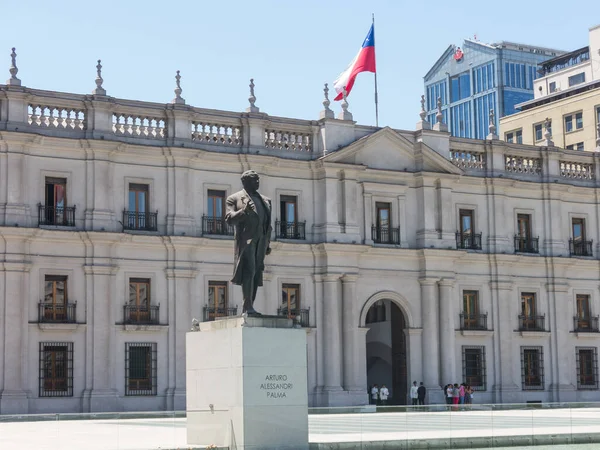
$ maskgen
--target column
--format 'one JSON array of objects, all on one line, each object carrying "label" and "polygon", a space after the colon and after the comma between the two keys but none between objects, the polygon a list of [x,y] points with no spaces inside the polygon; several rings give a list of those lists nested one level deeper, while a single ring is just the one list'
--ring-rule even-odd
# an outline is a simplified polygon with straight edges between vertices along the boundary
[{"label": "column", "polygon": [[340,275],[334,274],[332,275],[325,275],[323,278],[324,283],[323,316],[324,321],[323,326],[324,368],[324,391],[341,391],[342,379],[342,317],[340,293],[339,285]]},{"label": "column", "polygon": [[515,382],[515,375],[520,372],[520,362],[517,349],[513,347],[513,335],[516,328],[517,320],[517,313],[512,304],[516,304],[516,300],[513,296],[513,283],[504,279],[491,283],[492,293],[492,299],[497,298],[497,303],[496,308],[497,312],[493,319],[495,333],[494,338],[494,349],[497,354],[496,360],[498,361],[499,375],[495,374],[496,379],[494,387],[495,403],[516,403],[522,401],[520,397],[520,389]]},{"label": "column", "polygon": [[427,278],[425,279],[420,279],[421,289],[422,319],[421,319],[423,331],[422,338],[422,360],[423,380],[428,390],[436,389],[440,390],[439,373],[439,352],[438,313],[438,296],[437,279]]},{"label": "column", "polygon": [[456,365],[455,330],[455,318],[456,314],[454,306],[453,293],[454,280],[450,279],[443,279],[439,282],[440,304],[439,312],[440,322],[440,353],[441,383],[445,384],[457,379]]},{"label": "column", "polygon": [[[358,277],[357,275],[344,275],[342,279],[342,320],[343,324],[342,328],[343,348],[343,387],[351,395],[358,393],[362,395],[366,390],[366,386],[361,386],[359,374],[362,371],[366,373],[366,360],[359,360],[359,348],[360,343],[359,338],[363,337],[365,349],[366,347],[366,334],[359,332],[359,308],[356,296],[356,284]],[[354,404],[356,403],[353,399],[349,401]]]},{"label": "column", "polygon": [[316,343],[316,350],[315,359],[317,368],[316,369],[316,378],[317,390],[315,400],[315,406],[322,406],[322,399],[320,398],[324,385],[324,341],[323,337],[324,331],[324,316],[323,293],[323,279],[321,275],[314,275],[313,277],[315,288],[315,317],[316,335],[315,339]]},{"label": "column", "polygon": [[568,295],[569,287],[566,279],[562,279],[560,283],[553,282],[547,284],[550,308],[548,316],[549,322],[545,326],[550,332],[550,351],[545,356],[544,366],[552,369],[547,371],[546,379],[554,395],[553,401],[560,402],[576,402],[576,386],[574,377],[576,373],[572,366],[565,362],[576,359],[573,353],[576,349],[566,344],[571,338],[573,323],[570,305],[571,300]]}]

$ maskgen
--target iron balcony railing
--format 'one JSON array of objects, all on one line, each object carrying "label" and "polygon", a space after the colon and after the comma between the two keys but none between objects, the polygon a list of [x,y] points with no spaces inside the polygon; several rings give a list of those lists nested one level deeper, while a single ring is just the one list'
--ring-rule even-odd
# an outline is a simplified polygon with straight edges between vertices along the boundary
[{"label": "iron balcony railing", "polygon": [[592,244],[593,242],[592,240],[586,241],[575,241],[571,238],[569,241],[570,251],[571,256],[593,256]]},{"label": "iron balcony railing", "polygon": [[40,302],[38,312],[38,323],[76,323],[76,303],[57,304]]},{"label": "iron balcony railing", "polygon": [[216,217],[203,215],[202,220],[202,235],[213,235],[234,236],[234,227],[226,223],[224,217]]},{"label": "iron balcony railing", "polygon": [[160,305],[152,305],[148,306],[140,305],[124,305],[124,324],[159,324],[159,311]]},{"label": "iron balcony railing", "polygon": [[123,210],[123,226],[124,230],[132,230],[153,231],[157,231],[157,212],[147,212],[131,211]]},{"label": "iron balcony railing", "polygon": [[599,326],[599,316],[592,317],[588,317],[574,316],[574,332],[594,332],[596,333],[600,331]]},{"label": "iron balcony railing", "polygon": [[237,307],[217,308],[214,307],[204,306],[203,313],[204,317],[203,321],[213,321],[219,317],[224,317],[237,316]]},{"label": "iron balcony railing", "polygon": [[487,330],[487,313],[481,314],[468,314],[460,313],[460,330]]},{"label": "iron balcony railing", "polygon": [[293,319],[303,327],[309,327],[309,312],[310,308],[306,309],[289,309],[285,307],[280,307],[277,311],[277,316],[287,317]]},{"label": "iron balcony railing", "polygon": [[534,238],[516,235],[515,234],[514,240],[515,252],[520,253],[532,253],[536,254],[539,253],[539,237]]},{"label": "iron balcony railing", "polygon": [[519,315],[519,331],[545,331],[545,315],[539,316],[540,315],[533,316],[535,315]]},{"label": "iron balcony railing", "polygon": [[398,227],[395,228],[391,227],[380,226],[372,225],[372,239],[374,243],[383,244],[391,244],[400,245],[400,231]]},{"label": "iron balcony railing", "polygon": [[468,233],[456,232],[456,241],[457,249],[463,249],[482,250],[482,233]]},{"label": "iron balcony railing", "polygon": [[45,226],[49,225],[58,226],[75,227],[75,206],[69,207],[58,207],[39,204],[38,205],[38,222],[39,226]]},{"label": "iron balcony railing", "polygon": [[277,220],[276,223],[276,238],[281,239],[288,239],[305,240],[305,226],[306,222],[284,222]]}]

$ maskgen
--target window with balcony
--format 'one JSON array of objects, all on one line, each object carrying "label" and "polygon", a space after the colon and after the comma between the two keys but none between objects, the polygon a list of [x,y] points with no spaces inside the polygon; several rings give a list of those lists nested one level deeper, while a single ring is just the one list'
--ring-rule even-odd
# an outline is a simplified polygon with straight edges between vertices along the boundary
[{"label": "window with balcony", "polygon": [[208,190],[207,195],[207,208],[206,213],[203,218],[202,231],[203,234],[216,235],[233,235],[233,228],[225,223],[225,204],[226,192],[222,190]]},{"label": "window with balcony", "polygon": [[572,239],[570,239],[570,254],[573,256],[592,256],[592,241],[586,240],[586,226],[584,218],[572,218]]},{"label": "window with balcony", "polygon": [[129,278],[129,297],[128,302],[124,307],[124,322],[127,324],[158,324],[159,320],[159,305],[151,305],[151,283],[150,279],[142,278]]},{"label": "window with balcony", "polygon": [[69,397],[73,396],[73,342],[39,342],[39,397]]},{"label": "window with balcony", "polygon": [[138,184],[130,183],[128,194],[128,210],[123,211],[123,225],[125,230],[132,230],[157,231],[157,213],[153,213],[149,212],[150,205],[149,188],[148,184]]},{"label": "window with balcony", "polygon": [[472,290],[465,290],[463,293],[463,311],[461,315],[461,330],[487,330],[487,314],[481,314],[479,306],[479,292]]},{"label": "window with balcony", "polygon": [[157,343],[139,343],[125,343],[125,396],[152,396],[157,395]]},{"label": "window with balcony", "polygon": [[519,316],[519,331],[545,331],[545,316],[539,315],[537,312],[537,301],[535,293],[522,292],[521,295],[521,313]]},{"label": "window with balcony", "polygon": [[544,376],[543,353],[543,347],[521,347],[521,361],[522,383],[522,390],[544,390]]},{"label": "window with balcony", "polygon": [[39,225],[43,225],[66,226],[71,227],[75,226],[75,206],[69,207],[67,203],[67,180],[63,178],[57,178],[45,177],[45,198],[43,206],[40,202],[38,206],[38,219]]},{"label": "window with balcony", "polygon": [[585,294],[576,294],[576,314],[574,317],[574,332],[599,332],[598,323],[598,317],[591,317],[590,296]]},{"label": "window with balcony", "polygon": [[460,209],[459,214],[459,223],[460,229],[456,234],[457,249],[470,249],[481,250],[481,233],[475,233],[474,210]]},{"label": "window with balcony", "polygon": [[569,87],[575,86],[575,85],[584,83],[585,81],[585,72],[581,72],[581,73],[571,76],[568,79]]},{"label": "window with balcony", "polygon": [[374,243],[385,244],[394,244],[398,245],[400,243],[399,234],[399,228],[392,228],[391,211],[391,203],[385,202],[376,202],[375,208],[376,210],[376,216],[375,225],[372,226],[372,239]]},{"label": "window with balcony", "polygon": [[531,215],[527,214],[517,214],[517,233],[515,236],[515,252],[526,253],[538,253],[538,243],[539,239],[532,237]]},{"label": "window with balcony", "polygon": [[576,352],[577,385],[577,390],[598,390],[598,374],[597,347],[577,347]]},{"label": "window with balcony", "polygon": [[68,302],[67,276],[46,275],[44,281],[44,300],[39,304],[38,321],[42,323],[75,323],[76,319],[75,315],[76,309],[76,304]]},{"label": "window with balcony", "polygon": [[567,133],[582,129],[583,127],[583,112],[578,112],[578,113],[566,115],[564,118],[565,124],[565,132]]},{"label": "window with balcony", "polygon": [[505,133],[505,141],[509,143],[515,143],[522,144],[523,142],[522,133],[522,129],[517,129],[519,130],[515,130]]},{"label": "window with balcony", "polygon": [[280,212],[281,218],[276,224],[276,237],[282,239],[297,239],[301,240],[305,239],[305,223],[299,221],[298,214],[298,200],[296,196],[286,195],[282,195],[280,198]]},{"label": "window with balcony", "polygon": [[462,346],[462,357],[463,375],[462,379],[476,391],[486,391],[486,372],[485,347],[481,346]]},{"label": "window with balcony", "polygon": [[278,310],[278,315],[287,317],[293,319],[298,322],[304,327],[309,327],[309,309],[301,309],[300,284],[283,284],[282,287],[281,301]]},{"label": "window with balcony", "polygon": [[228,283],[225,281],[209,281],[208,292],[208,303],[204,308],[204,321],[212,321],[219,317],[237,316],[237,307],[230,307],[228,300],[228,289],[227,291]]}]

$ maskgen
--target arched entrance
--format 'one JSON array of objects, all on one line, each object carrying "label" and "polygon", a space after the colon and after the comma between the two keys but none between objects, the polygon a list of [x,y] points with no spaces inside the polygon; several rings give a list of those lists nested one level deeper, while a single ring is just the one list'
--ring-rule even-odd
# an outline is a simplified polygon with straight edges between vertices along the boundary
[{"label": "arched entrance", "polygon": [[365,327],[369,328],[366,337],[366,355],[367,381],[369,389],[376,383],[380,388],[383,383],[388,387],[391,396],[387,404],[403,405],[407,403],[408,376],[407,363],[407,347],[405,330],[407,326],[407,321],[402,311],[395,302],[388,299],[381,299],[372,304],[366,314]]}]

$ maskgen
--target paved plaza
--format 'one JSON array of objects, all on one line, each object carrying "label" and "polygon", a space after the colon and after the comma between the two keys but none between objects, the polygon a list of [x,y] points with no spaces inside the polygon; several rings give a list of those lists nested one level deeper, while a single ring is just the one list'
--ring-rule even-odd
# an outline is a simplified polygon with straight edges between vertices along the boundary
[{"label": "paved plaza", "polygon": [[[343,414],[309,415],[309,439],[311,443],[360,442],[372,441],[426,440],[448,438],[466,438],[490,436],[524,436],[594,434],[600,432],[600,409],[596,408],[580,409],[554,409],[491,411],[431,412]],[[47,450],[143,450],[188,449],[186,438],[186,418],[142,418],[94,420],[55,420],[23,421],[7,422],[7,418],[0,416],[0,450],[26,449]],[[598,443],[594,446],[561,447],[572,449],[598,448]],[[203,446],[193,446],[201,449],[212,443],[208,442]]]}]

